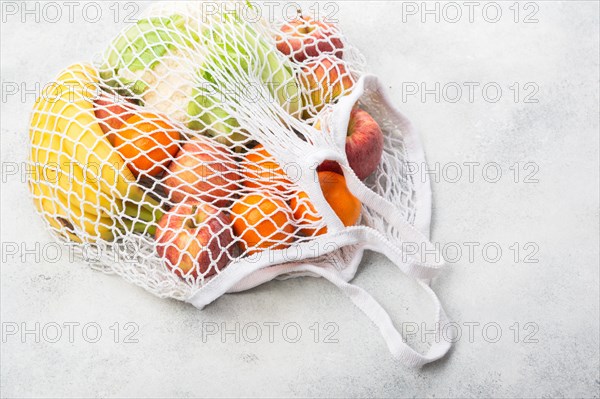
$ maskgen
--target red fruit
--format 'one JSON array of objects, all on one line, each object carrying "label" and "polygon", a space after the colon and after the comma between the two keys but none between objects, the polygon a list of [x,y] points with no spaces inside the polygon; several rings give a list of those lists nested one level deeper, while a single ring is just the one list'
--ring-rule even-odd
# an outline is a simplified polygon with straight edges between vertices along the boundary
[{"label": "red fruit", "polygon": [[208,277],[225,268],[235,255],[235,247],[230,218],[225,212],[207,203],[195,201],[191,201],[177,205],[165,214],[161,219],[155,234],[157,254],[164,259],[166,264],[174,273],[183,278],[190,276],[195,278],[199,276]]},{"label": "red fruit", "polygon": [[354,79],[344,61],[328,55],[324,55],[303,65],[300,81],[303,92],[304,104],[311,106],[305,110],[304,117],[307,119],[321,111],[326,105],[335,102],[338,98],[350,93],[355,83]]},{"label": "red fruit", "polygon": [[164,184],[171,201],[178,203],[189,199],[198,200],[214,204],[218,207],[226,207],[237,191],[239,176],[237,163],[228,148],[208,138],[199,137],[184,144],[170,165]]},{"label": "red fruit", "polygon": [[[348,161],[350,166],[359,179],[363,180],[370,176],[377,168],[381,160],[383,152],[384,138],[380,127],[374,119],[365,111],[359,108],[355,108],[351,112],[346,141],[345,150]],[[319,171],[331,171],[342,174],[342,170],[338,163],[334,161],[325,161],[318,168]]]},{"label": "red fruit", "polygon": [[301,16],[291,21],[287,22],[280,28],[281,34],[276,37],[276,42],[278,50],[292,59],[297,62],[302,62],[310,57],[316,57],[323,53],[334,53],[335,56],[341,59],[343,56],[343,45],[340,32],[336,25],[321,21],[315,20],[308,16]]},{"label": "red fruit", "polygon": [[113,94],[102,92],[94,101],[94,112],[101,128],[105,134],[120,129],[128,118],[132,116],[136,111],[136,106],[132,103],[124,98]]}]

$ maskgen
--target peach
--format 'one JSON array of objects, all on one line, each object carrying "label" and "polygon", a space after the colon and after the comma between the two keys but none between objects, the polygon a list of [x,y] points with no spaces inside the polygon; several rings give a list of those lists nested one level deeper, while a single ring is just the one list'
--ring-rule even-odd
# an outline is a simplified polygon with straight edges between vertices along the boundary
[{"label": "peach", "polygon": [[[122,97],[119,98],[115,95],[103,92],[94,100],[94,109],[95,115],[103,132],[106,134],[119,129],[124,125],[125,121],[135,113],[135,105]],[[111,139],[110,134],[108,139]]]},{"label": "peach", "polygon": [[238,188],[239,173],[237,164],[230,150],[225,146],[213,140],[201,136],[184,144],[170,165],[164,183],[169,198],[172,202],[179,203],[189,199],[200,200],[213,204],[218,207],[226,207],[233,198]]},{"label": "peach", "polygon": [[332,53],[337,57],[341,59],[343,56],[343,45],[340,32],[336,25],[331,23],[316,20],[308,16],[301,16],[282,25],[280,29],[281,33],[276,38],[277,49],[282,53],[289,57],[293,60],[300,63],[311,57],[316,57],[324,53]]},{"label": "peach", "polygon": [[350,92],[355,83],[354,79],[348,70],[345,62],[334,57],[330,56],[322,56],[304,66],[300,77],[304,97],[304,104],[311,105],[311,108],[305,110],[305,118],[315,115],[321,111],[326,104],[332,103],[338,98]]},{"label": "peach", "polygon": [[164,259],[166,264],[174,273],[183,278],[191,276],[195,279],[199,276],[208,277],[225,268],[235,255],[235,245],[229,216],[223,211],[207,203],[194,201],[179,204],[163,215],[155,232],[156,246],[158,255]]}]

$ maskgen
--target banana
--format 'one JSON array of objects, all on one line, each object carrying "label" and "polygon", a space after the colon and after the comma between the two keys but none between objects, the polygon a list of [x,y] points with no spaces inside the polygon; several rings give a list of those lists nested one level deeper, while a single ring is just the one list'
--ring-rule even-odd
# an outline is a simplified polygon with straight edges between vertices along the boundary
[{"label": "banana", "polygon": [[101,129],[95,116],[93,98],[98,87],[99,77],[95,68],[87,64],[74,64],[61,72],[57,78],[54,86],[36,101],[30,125],[30,138],[31,146],[30,161],[35,177],[29,179],[29,186],[34,196],[34,204],[51,228],[64,237],[77,242],[113,241],[122,231],[133,231],[152,234],[153,227],[145,224],[155,221],[163,215],[158,203],[136,183],[134,177],[119,154],[111,145]]},{"label": "banana", "polygon": [[100,210],[110,210],[111,202],[103,192],[94,193],[88,185],[82,185],[81,172],[78,166],[73,165],[68,169],[59,167],[69,163],[63,154],[55,151],[45,153],[43,158],[48,164],[35,164],[33,168],[33,175],[30,179],[29,183],[35,198],[39,202],[38,208],[53,229],[73,240],[79,242],[83,240],[72,238],[88,234],[104,240],[113,240],[113,231],[109,226],[116,224]]},{"label": "banana", "polygon": [[[82,234],[85,230],[93,231],[94,227],[90,225],[97,217],[90,217],[87,221],[74,217],[73,211],[65,200],[64,196],[57,195],[52,191],[52,187],[47,184],[35,184],[30,182],[30,188],[34,198],[34,203],[39,212],[51,228],[59,235],[71,241],[79,243],[83,243]],[[112,240],[114,236],[112,231],[101,225],[98,230],[98,237],[107,241]]]},{"label": "banana", "polygon": [[[84,178],[84,173],[81,167],[78,163],[72,163],[65,153],[61,151],[53,150],[58,146],[53,146],[53,140],[58,140],[61,135],[54,133],[49,133],[39,137],[34,137],[32,141],[42,143],[38,148],[32,148],[32,154],[31,159],[37,159],[38,163],[33,166],[35,179],[43,179],[55,182],[65,193],[79,196],[80,200],[87,199],[84,204],[87,212],[93,213],[99,209],[108,210],[112,209],[113,199],[101,190],[98,179],[94,179]],[[33,134],[39,134],[38,130]]]},{"label": "banana", "polygon": [[101,212],[95,213],[86,212],[83,208],[82,203],[76,200],[71,200],[66,197],[62,193],[58,192],[58,196],[59,202],[70,216],[70,220],[73,222],[73,227],[89,234],[89,232],[94,232],[94,235],[106,241],[113,241],[115,236],[115,231],[118,227],[113,219],[106,216]]}]

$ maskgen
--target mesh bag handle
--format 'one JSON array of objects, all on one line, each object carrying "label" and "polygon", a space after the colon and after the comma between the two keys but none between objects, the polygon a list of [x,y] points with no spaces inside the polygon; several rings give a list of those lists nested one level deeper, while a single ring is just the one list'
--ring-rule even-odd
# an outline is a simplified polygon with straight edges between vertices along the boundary
[{"label": "mesh bag handle", "polygon": [[[393,357],[410,367],[419,367],[442,358],[449,350],[455,337],[453,329],[447,332],[445,339],[436,340],[425,354],[418,353],[406,343],[401,334],[396,328],[389,315],[381,305],[366,291],[358,286],[347,282],[336,273],[330,269],[312,266],[307,266],[306,269],[322,276],[342,290],[352,301],[379,329]],[[447,324],[449,320],[436,294],[425,282],[418,280],[419,284],[428,294],[435,306],[435,318],[436,334],[440,337],[443,326]]]},{"label": "mesh bag handle", "polygon": [[[332,266],[317,265],[308,263],[298,264],[289,263],[266,268],[257,273],[261,266],[255,264],[255,271],[243,267],[229,268],[223,272],[230,274],[221,281],[225,282],[242,281],[232,286],[221,284],[208,284],[188,302],[201,309],[226,292],[237,292],[246,290],[271,280],[281,275],[306,276],[321,276],[335,285],[377,326],[394,358],[410,367],[419,367],[442,358],[450,349],[456,333],[451,329],[447,330],[443,338],[434,342],[425,355],[416,351],[407,344],[386,311],[367,291],[356,285],[349,283],[343,274]],[[436,294],[424,280],[417,279],[418,284],[425,290],[434,304],[435,310],[434,324],[436,329],[436,335],[441,337],[441,331],[449,320]],[[363,249],[380,246],[379,238],[372,234],[361,247],[355,260],[360,261]],[[403,272],[409,275],[405,270],[403,264],[394,262]],[[244,274],[247,278],[243,279]]]}]

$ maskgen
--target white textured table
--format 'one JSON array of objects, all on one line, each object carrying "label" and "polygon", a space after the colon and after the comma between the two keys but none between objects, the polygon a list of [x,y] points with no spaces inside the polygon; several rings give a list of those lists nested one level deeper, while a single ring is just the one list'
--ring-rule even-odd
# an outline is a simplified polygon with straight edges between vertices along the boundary
[{"label": "white textured table", "polygon": [[[553,396],[599,396],[599,369],[598,84],[598,2],[553,2],[520,3],[517,19],[513,2],[497,2],[503,14],[495,24],[495,6],[475,5],[470,23],[468,6],[458,3],[463,18],[455,24],[456,7],[439,3],[439,24],[433,14],[424,14],[422,2],[341,2],[338,15],[348,36],[364,51],[373,72],[385,79],[397,104],[420,130],[431,167],[439,166],[439,173],[433,172],[434,210],[432,237],[455,261],[433,285],[462,334],[449,357],[421,370],[409,370],[394,362],[378,332],[346,298],[326,281],[308,278],[267,284],[244,294],[224,296],[202,312],[173,300],[159,300],[117,278],[89,271],[84,264],[70,261],[66,252],[54,263],[54,249],[31,205],[21,174],[11,174],[26,159],[27,123],[34,96],[23,91],[44,83],[70,62],[90,59],[124,24],[113,22],[115,6],[123,13],[136,10],[104,3],[99,23],[85,22],[79,4],[71,24],[64,3],[62,19],[55,23],[13,13],[9,5],[20,7],[20,2],[3,2],[1,49],[2,266],[1,271],[1,389],[3,397],[149,396],[154,397],[216,396],[445,396],[530,397]],[[407,329],[419,329],[411,341],[422,341],[422,322],[432,322],[432,310],[418,289],[380,256],[368,254],[355,281],[372,292]],[[219,333],[202,338],[202,328],[218,326]],[[35,331],[38,322],[40,334],[23,334],[23,327]],[[302,336],[294,343],[294,326],[301,329]],[[241,333],[223,334],[223,327],[234,331],[238,325]],[[61,326],[61,337],[53,344],[57,325]],[[523,23],[532,12],[538,23]],[[76,323],[70,343],[68,323]],[[258,324],[263,335],[253,344]],[[103,334],[94,344],[95,327]],[[137,327],[132,343],[126,336]],[[503,175],[493,183],[498,166]],[[49,8],[45,19],[55,19]],[[498,86],[503,92],[494,103]],[[268,325],[275,326],[271,341]],[[463,175],[455,182],[457,169]]]}]

